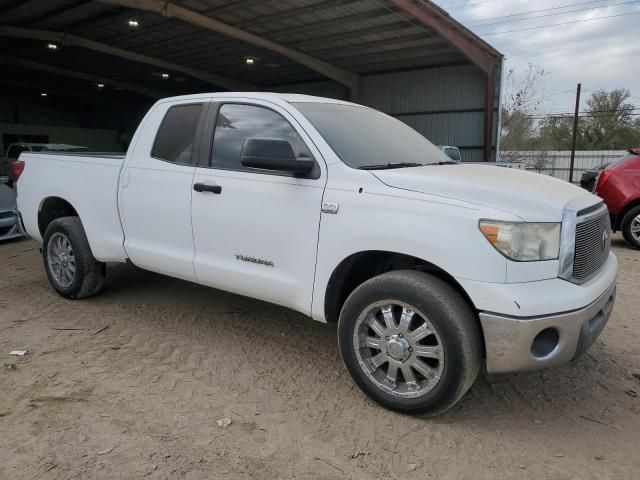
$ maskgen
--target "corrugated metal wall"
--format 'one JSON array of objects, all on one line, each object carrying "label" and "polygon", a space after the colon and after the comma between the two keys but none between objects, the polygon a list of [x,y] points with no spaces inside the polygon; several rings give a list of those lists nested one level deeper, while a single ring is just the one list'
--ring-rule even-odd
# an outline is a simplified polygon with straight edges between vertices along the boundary
[{"label": "corrugated metal wall", "polygon": [[[460,147],[463,161],[483,161],[484,125],[484,99],[485,77],[477,68],[471,65],[461,65],[367,76],[362,79],[361,103],[397,117],[421,133],[436,145],[451,145]],[[324,81],[283,86],[277,87],[276,92],[303,93],[341,99],[348,99],[348,89],[332,81]],[[494,147],[499,115],[494,112],[493,145]],[[499,91],[500,76],[497,75],[496,91]],[[496,108],[500,105],[497,99]]]}]

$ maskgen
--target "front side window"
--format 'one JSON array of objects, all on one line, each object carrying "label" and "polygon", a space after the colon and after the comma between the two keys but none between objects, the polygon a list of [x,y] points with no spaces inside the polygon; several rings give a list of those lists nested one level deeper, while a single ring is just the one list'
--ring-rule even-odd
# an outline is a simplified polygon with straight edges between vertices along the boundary
[{"label": "front side window", "polygon": [[248,170],[241,163],[241,154],[244,143],[248,139],[268,139],[288,141],[292,146],[297,158],[313,158],[301,137],[286,119],[274,111],[263,107],[241,104],[225,104],[220,107],[216,123],[211,159],[211,167],[216,168],[238,170]]},{"label": "front side window", "polygon": [[152,157],[174,163],[189,165],[191,160],[197,126],[199,121],[202,109],[202,104],[192,104],[188,105],[179,105],[171,107],[167,112],[158,130],[151,153]]}]

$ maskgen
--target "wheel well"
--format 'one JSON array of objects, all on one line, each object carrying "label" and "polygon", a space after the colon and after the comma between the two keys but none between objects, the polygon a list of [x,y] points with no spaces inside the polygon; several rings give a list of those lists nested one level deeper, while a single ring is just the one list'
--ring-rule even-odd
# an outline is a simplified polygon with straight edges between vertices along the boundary
[{"label": "wheel well", "polygon": [[384,273],[395,270],[419,270],[436,276],[448,283],[460,293],[474,311],[475,308],[470,298],[458,282],[447,272],[431,263],[416,257],[387,251],[367,251],[354,254],[348,257],[341,262],[331,275],[325,296],[325,318],[328,323],[337,323],[343,304],[351,293],[360,285],[371,278]]},{"label": "wheel well", "polygon": [[614,231],[620,230],[622,227],[622,223],[626,214],[632,209],[640,205],[640,199],[635,199],[627,204],[620,213],[617,217],[614,225],[613,226]]},{"label": "wheel well", "polygon": [[51,222],[59,218],[71,216],[79,216],[77,212],[70,203],[63,199],[58,197],[48,197],[42,204],[38,213],[38,225],[41,236],[44,237],[47,228]]}]

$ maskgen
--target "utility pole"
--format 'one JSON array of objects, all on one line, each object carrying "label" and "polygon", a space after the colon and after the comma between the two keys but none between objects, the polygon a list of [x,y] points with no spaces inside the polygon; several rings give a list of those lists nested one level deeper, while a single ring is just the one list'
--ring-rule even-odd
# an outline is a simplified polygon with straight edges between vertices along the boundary
[{"label": "utility pole", "polygon": [[577,137],[578,124],[579,112],[581,89],[581,83],[578,83],[577,86],[575,108],[573,128],[572,139],[572,144],[570,160],[570,165],[569,180],[571,184],[573,181],[574,166],[576,145]]}]

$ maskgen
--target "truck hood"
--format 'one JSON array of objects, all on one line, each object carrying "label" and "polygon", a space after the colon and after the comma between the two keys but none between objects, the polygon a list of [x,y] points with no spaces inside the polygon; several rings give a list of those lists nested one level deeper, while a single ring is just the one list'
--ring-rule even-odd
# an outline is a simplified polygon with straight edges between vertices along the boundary
[{"label": "truck hood", "polygon": [[[458,164],[454,165],[435,165],[420,167],[370,171],[374,176],[389,187],[454,199],[503,211],[517,216],[526,221],[552,222],[561,221],[563,208],[570,201],[586,194],[586,191],[565,181],[543,175],[510,168],[505,168],[488,165],[473,165]],[[593,196],[594,205],[602,200]]]}]

